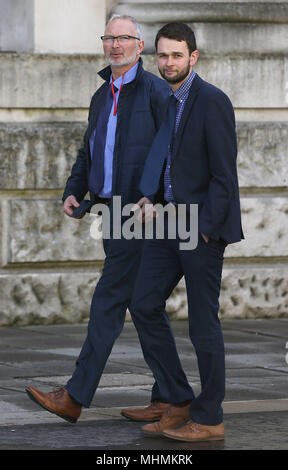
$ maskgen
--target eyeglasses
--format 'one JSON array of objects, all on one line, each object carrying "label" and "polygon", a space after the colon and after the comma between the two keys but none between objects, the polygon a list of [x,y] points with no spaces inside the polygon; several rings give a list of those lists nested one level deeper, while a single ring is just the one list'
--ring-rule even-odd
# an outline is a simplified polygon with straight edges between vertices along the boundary
[{"label": "eyeglasses", "polygon": [[117,40],[119,44],[125,44],[131,39],[135,39],[140,40],[140,38],[128,35],[122,35],[118,36],[101,36],[101,40],[107,44],[113,44],[114,40]]}]

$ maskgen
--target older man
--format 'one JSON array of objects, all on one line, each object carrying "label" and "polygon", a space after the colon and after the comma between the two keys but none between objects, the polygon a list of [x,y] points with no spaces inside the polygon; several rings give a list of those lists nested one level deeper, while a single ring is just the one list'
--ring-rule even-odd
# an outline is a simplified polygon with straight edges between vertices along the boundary
[{"label": "older man", "polygon": [[[141,194],[138,188],[145,160],[160,123],[169,88],[165,81],[144,70],[140,56],[144,46],[139,26],[132,17],[115,15],[110,20],[102,37],[104,52],[110,65],[98,74],[104,79],[104,83],[92,97],[89,114],[89,123],[84,139],[84,146],[79,152],[66,186],[63,197],[65,213],[69,216],[80,218],[91,209],[92,205],[100,202],[112,207],[112,196],[121,196],[123,205],[137,202]],[[122,239],[103,239],[106,257],[102,275],[96,287],[92,301],[87,336],[77,361],[75,371],[65,387],[45,394],[31,386],[26,388],[29,397],[45,409],[74,424],[80,416],[82,406],[89,407],[101,377],[104,368],[114,343],[123,328],[127,308],[129,308],[142,250],[142,240],[128,240]],[[156,383],[154,389],[155,399],[162,400]],[[158,417],[167,405],[158,403]],[[83,199],[89,190],[90,200]]]}]

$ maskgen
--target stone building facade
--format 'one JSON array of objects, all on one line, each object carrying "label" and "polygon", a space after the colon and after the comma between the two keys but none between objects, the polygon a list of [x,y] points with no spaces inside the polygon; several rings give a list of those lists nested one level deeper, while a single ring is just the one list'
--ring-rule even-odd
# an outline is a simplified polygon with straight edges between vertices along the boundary
[{"label": "stone building facade", "polygon": [[[0,28],[0,262],[0,325],[86,321],[88,316],[91,298],[102,268],[104,256],[101,242],[96,242],[90,235],[92,218],[88,216],[79,221],[64,216],[61,199],[64,186],[82,140],[87,122],[89,99],[102,82],[96,72],[106,65],[101,49],[100,36],[110,11],[132,14],[141,23],[145,40],[144,63],[148,70],[157,73],[153,53],[153,38],[160,25],[173,20],[184,21],[192,26],[196,34],[200,58],[195,70],[204,78],[222,89],[229,95],[235,108],[238,136],[238,169],[245,240],[226,249],[219,313],[222,318],[276,317],[288,315],[288,157],[288,2],[240,1],[191,1],[83,0],[64,0],[60,2],[48,0],[0,0],[1,13]],[[181,281],[166,305],[172,318],[185,318],[187,314],[185,284]]]}]

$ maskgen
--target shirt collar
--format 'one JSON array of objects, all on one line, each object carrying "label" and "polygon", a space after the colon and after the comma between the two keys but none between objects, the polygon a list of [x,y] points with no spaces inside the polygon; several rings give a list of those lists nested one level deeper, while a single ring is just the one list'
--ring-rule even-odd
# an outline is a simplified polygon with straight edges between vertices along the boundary
[{"label": "shirt collar", "polygon": [[[137,63],[124,74],[124,77],[123,84],[125,84],[129,83],[135,79],[137,72],[139,64],[139,60]],[[114,81],[114,85],[119,89],[121,85],[122,81],[122,75],[115,80]],[[112,81],[112,75],[111,73],[110,80],[110,85]]]},{"label": "shirt collar", "polygon": [[170,91],[170,95],[174,94],[175,98],[180,102],[187,99],[193,80],[196,74],[194,70],[193,69],[191,73],[182,85],[174,92],[173,92],[172,88]]}]

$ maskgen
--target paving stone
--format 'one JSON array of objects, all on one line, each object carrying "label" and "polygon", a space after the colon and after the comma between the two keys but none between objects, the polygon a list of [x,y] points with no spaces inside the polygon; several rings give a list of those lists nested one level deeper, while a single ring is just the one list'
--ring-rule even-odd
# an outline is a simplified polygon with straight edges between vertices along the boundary
[{"label": "paving stone", "polygon": [[[39,424],[18,426],[6,426],[0,427],[0,449],[8,448],[13,449],[52,449],[131,450],[158,449],[165,450],[205,450],[287,450],[288,446],[285,432],[286,422],[288,418],[288,412],[283,412],[263,413],[235,414],[226,416],[226,436],[225,441],[192,443],[186,443],[168,440],[161,437],[144,437],[141,431],[141,424],[130,422],[126,420],[103,420],[80,423],[75,426],[64,423]],[[259,428],[263,432],[252,432]]]},{"label": "paving stone", "polygon": [[[149,405],[153,380],[151,372],[144,361],[134,325],[128,322],[124,325],[123,333],[118,339],[107,363],[100,384],[89,409],[84,409],[76,428],[63,422],[57,417],[40,408],[26,396],[25,387],[29,384],[47,392],[64,384],[74,369],[78,348],[74,346],[76,340],[79,345],[85,338],[87,325],[70,325],[66,330],[66,325],[34,326],[18,328],[0,328],[0,353],[2,372],[0,376],[0,449],[66,449],[145,449],[190,449],[191,444],[158,441],[143,437],[140,431],[141,423],[130,423],[121,417],[120,412],[123,407]],[[285,342],[286,319],[260,319],[256,320],[221,320],[226,341],[226,394],[224,404],[227,437],[224,443],[191,445],[198,449],[280,449],[287,444],[283,426],[287,415],[287,393],[288,365],[285,361],[285,351],[282,347]],[[197,396],[200,392],[200,382],[196,356],[188,336],[188,321],[172,321],[172,328],[175,333],[180,357],[188,379]],[[257,436],[261,425],[261,439]],[[44,341],[48,342],[40,346],[40,339]],[[124,435],[118,438],[119,431]],[[253,438],[247,438],[252,432]]]}]

